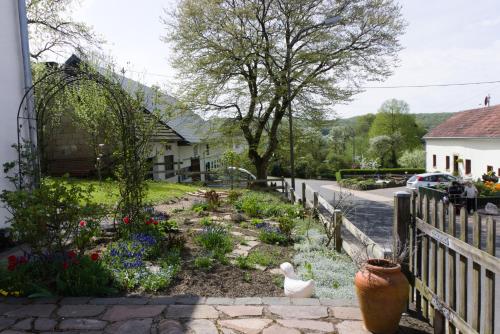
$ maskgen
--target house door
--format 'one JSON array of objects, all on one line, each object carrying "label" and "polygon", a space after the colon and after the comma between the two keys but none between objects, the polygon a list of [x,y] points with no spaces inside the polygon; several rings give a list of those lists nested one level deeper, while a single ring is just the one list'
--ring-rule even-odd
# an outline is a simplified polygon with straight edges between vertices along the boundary
[{"label": "house door", "polygon": [[456,155],[454,155],[453,158],[453,171],[454,173],[458,173],[459,171],[459,166],[458,161],[459,157]]},{"label": "house door", "polygon": [[[198,158],[191,158],[191,164],[190,171],[193,172],[200,172],[200,159]],[[192,180],[195,181],[200,181],[201,179],[200,173],[195,175],[192,175]]]}]

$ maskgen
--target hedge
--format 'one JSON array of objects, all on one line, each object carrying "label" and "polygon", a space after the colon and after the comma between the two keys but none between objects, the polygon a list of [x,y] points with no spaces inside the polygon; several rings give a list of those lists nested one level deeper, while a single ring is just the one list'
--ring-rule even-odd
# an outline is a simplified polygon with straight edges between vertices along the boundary
[{"label": "hedge", "polygon": [[343,179],[345,175],[350,175],[354,176],[361,175],[374,175],[378,174],[382,175],[391,174],[403,175],[407,174],[411,175],[416,174],[425,173],[425,169],[421,168],[382,168],[380,169],[343,169],[339,170],[336,174],[337,181]]}]

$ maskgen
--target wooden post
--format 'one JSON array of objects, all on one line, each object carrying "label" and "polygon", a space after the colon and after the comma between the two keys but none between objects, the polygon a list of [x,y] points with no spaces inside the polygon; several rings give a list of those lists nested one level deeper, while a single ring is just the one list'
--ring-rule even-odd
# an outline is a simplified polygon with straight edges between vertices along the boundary
[{"label": "wooden post", "polygon": [[307,205],[306,202],[306,185],[304,181],[302,184],[302,204],[304,209],[305,209]]},{"label": "wooden post", "polygon": [[[409,231],[411,224],[411,198],[409,193],[402,191],[394,193],[394,208],[393,231],[393,249],[392,251],[395,257],[399,256],[398,252],[402,251],[405,247],[409,247]],[[409,272],[408,261],[406,257],[402,264],[402,271],[408,276]]]},{"label": "wooden post", "polygon": [[316,210],[318,209],[319,203],[318,196],[318,192],[313,192],[313,209]]},{"label": "wooden post", "polygon": [[290,187],[290,199],[293,205],[294,203],[295,205],[295,195],[294,188]]},{"label": "wooden post", "polygon": [[285,182],[284,189],[285,195],[288,200],[289,198],[289,191],[288,182]]},{"label": "wooden post", "polygon": [[281,192],[285,192],[285,181],[284,177],[281,177]]},{"label": "wooden post", "polygon": [[335,245],[335,250],[340,253],[342,249],[342,238],[341,234],[342,216],[342,211],[338,209],[334,210],[334,219]]}]

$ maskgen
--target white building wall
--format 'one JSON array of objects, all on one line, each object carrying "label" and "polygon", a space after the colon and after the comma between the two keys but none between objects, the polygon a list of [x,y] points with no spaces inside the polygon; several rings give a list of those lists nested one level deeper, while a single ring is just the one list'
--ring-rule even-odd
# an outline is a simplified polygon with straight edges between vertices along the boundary
[{"label": "white building wall", "polygon": [[[11,145],[17,142],[16,126],[17,118],[17,110],[24,92],[24,83],[21,44],[18,14],[17,1],[11,0],[6,1],[0,1],[0,48],[1,52],[0,63],[0,118],[2,121],[0,124],[0,166],[7,162],[16,160],[17,156]],[[0,229],[6,227],[6,219],[8,212],[0,204]],[[12,186],[6,179],[2,172],[0,172],[0,190],[8,189]]]},{"label": "white building wall", "polygon": [[[426,168],[428,172],[435,171],[448,172],[453,173],[453,156],[457,156],[464,161],[459,164],[460,175],[465,178],[471,178],[475,180],[483,175],[487,170],[487,166],[492,166],[497,175],[500,168],[500,138],[483,139],[471,139],[452,138],[438,139],[432,138],[426,140]],[[467,159],[471,161],[471,174],[465,174],[465,167]],[[450,168],[446,170],[446,156],[450,156]],[[436,166],[433,166],[433,155],[436,155]]]}]

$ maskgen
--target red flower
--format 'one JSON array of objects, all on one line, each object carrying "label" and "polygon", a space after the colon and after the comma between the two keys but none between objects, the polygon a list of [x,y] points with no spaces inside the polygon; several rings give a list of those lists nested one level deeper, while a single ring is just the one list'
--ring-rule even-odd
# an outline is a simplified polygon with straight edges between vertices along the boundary
[{"label": "red flower", "polygon": [[87,224],[87,222],[83,220],[82,219],[79,223],[80,228],[81,227],[85,227]]},{"label": "red flower", "polygon": [[9,265],[10,264],[17,264],[17,257],[14,255],[10,255],[8,258]]},{"label": "red flower", "polygon": [[154,220],[153,223],[154,225],[158,225],[158,221]]},{"label": "red flower", "polygon": [[124,225],[125,224],[129,224],[130,222],[130,218],[127,216],[123,218]]},{"label": "red flower", "polygon": [[69,268],[69,264],[65,261],[63,263],[63,269],[66,270]]},{"label": "red flower", "polygon": [[25,264],[29,261],[28,260],[25,256],[21,256],[19,259],[19,263],[21,264]]},{"label": "red flower", "polygon": [[77,255],[75,251],[72,250],[68,252],[68,257],[72,259],[76,257]]},{"label": "red flower", "polygon": [[146,220],[146,225],[150,225],[152,223],[153,219],[154,218],[148,218],[150,219]]},{"label": "red flower", "polygon": [[99,254],[97,253],[92,253],[91,256],[90,255],[92,261],[97,261],[99,258]]},{"label": "red flower", "polygon": [[8,268],[9,271],[14,271],[16,267],[16,264],[14,263],[9,263]]}]

